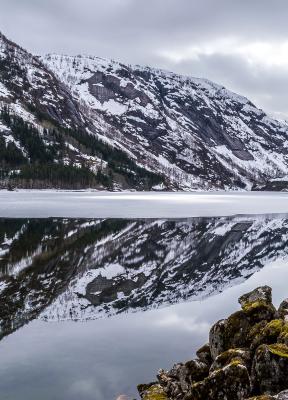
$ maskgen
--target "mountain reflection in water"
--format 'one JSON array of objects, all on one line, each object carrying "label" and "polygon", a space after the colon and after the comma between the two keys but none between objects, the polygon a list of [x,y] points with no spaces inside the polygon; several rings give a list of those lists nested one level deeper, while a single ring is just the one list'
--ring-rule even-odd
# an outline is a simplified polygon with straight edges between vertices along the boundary
[{"label": "mountain reflection in water", "polygon": [[144,220],[104,219],[94,220],[53,218],[49,219],[0,219],[0,339],[32,320],[38,318],[48,321],[63,320],[87,320],[132,311],[145,310],[179,302],[202,298],[221,291],[226,287],[242,282],[269,262],[288,255],[288,216],[284,215],[274,216],[263,215],[172,220]]}]

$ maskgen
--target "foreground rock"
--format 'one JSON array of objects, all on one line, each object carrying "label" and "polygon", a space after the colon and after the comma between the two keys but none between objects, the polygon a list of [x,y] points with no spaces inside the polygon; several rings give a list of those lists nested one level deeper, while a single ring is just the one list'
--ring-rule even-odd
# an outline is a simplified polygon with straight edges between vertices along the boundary
[{"label": "foreground rock", "polygon": [[270,287],[265,286],[256,289],[240,297],[241,310],[224,319],[217,322],[210,330],[209,343],[200,348],[196,353],[198,358],[184,363],[175,364],[170,371],[159,370],[158,383],[147,385],[139,385],[138,389],[142,400],[238,400],[288,400],[288,299],[284,300],[277,311],[272,303],[272,291]]}]

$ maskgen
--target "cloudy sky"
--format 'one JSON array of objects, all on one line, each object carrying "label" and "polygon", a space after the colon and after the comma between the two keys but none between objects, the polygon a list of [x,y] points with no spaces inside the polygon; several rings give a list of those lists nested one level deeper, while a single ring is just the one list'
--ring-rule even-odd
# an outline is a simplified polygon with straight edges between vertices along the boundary
[{"label": "cloudy sky", "polygon": [[0,29],[7,36],[32,52],[40,54],[51,52],[70,54],[90,54],[113,59],[132,64],[142,64],[154,66],[193,76],[208,78],[250,98],[258,106],[281,117],[288,117],[288,0],[118,0],[1,0]]}]

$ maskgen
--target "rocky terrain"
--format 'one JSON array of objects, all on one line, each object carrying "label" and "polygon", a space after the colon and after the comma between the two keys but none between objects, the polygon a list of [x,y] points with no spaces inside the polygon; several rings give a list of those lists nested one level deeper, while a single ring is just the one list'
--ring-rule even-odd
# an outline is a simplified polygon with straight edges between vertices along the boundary
[{"label": "rocky terrain", "polygon": [[[7,187],[9,181],[12,186],[38,188],[85,188],[90,187],[114,190],[130,189],[145,190],[199,190],[224,189],[259,190],[272,181],[287,181],[288,171],[288,124],[270,117],[244,97],[236,94],[217,84],[204,79],[193,78],[147,67],[125,65],[96,57],[49,55],[37,58],[0,34],[0,187]],[[286,190],[287,185],[276,185],[276,190]]]},{"label": "rocky terrain", "polygon": [[277,121],[260,110],[246,98],[233,93],[221,86],[207,80],[181,76],[176,74],[147,67],[129,66],[95,57],[74,57],[54,55],[48,55],[40,59],[71,89],[75,98],[91,115],[96,126],[103,126],[103,119],[108,129],[104,137],[120,144],[137,156],[137,160],[152,169],[156,167],[171,179],[177,187],[184,189],[235,188],[250,189],[254,183],[265,182],[273,178],[281,178],[287,174],[287,123]]},{"label": "rocky terrain", "polygon": [[209,342],[197,351],[197,359],[174,365],[170,371],[160,370],[157,377],[158,383],[139,385],[138,390],[143,400],[263,400],[283,400],[288,399],[288,299],[284,300],[277,310],[272,303],[272,291],[270,287],[264,285],[240,297],[241,310],[218,322],[210,329]]}]

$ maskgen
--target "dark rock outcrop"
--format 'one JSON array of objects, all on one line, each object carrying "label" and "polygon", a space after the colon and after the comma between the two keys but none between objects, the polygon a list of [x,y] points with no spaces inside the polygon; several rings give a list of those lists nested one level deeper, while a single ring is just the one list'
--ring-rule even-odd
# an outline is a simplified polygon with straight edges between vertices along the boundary
[{"label": "dark rock outcrop", "polygon": [[285,299],[280,305],[278,310],[278,314],[280,318],[287,319],[288,321],[288,299]]},{"label": "dark rock outcrop", "polygon": [[[288,399],[288,345],[287,300],[283,301],[277,312],[272,302],[272,291],[270,287],[265,286],[256,289],[240,297],[239,302],[242,309],[223,320],[219,321],[211,328],[209,342],[197,351],[198,360],[189,361],[184,364],[177,364],[169,371],[160,370],[158,377],[159,384],[169,400],[283,400]],[[152,400],[158,397],[149,396],[145,391],[145,397],[139,391],[142,399]]]},{"label": "dark rock outcrop", "polygon": [[253,386],[255,391],[262,393],[276,394],[287,388],[288,380],[288,348],[285,344],[277,343],[270,345],[263,345],[259,346],[255,354],[253,362],[252,373],[251,372]]}]

